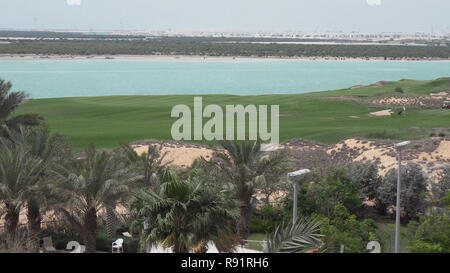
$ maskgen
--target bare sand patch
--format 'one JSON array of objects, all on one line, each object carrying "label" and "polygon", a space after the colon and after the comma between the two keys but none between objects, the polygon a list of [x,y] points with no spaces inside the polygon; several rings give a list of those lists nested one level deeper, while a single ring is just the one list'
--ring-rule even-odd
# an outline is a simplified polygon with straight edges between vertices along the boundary
[{"label": "bare sand patch", "polygon": [[[369,140],[349,139],[336,144],[326,151],[328,155],[343,153],[343,156],[347,157],[353,162],[374,162],[378,164],[378,172],[382,177],[390,170],[397,167],[397,152],[393,146],[393,143],[385,142],[381,140]],[[441,168],[450,164],[450,140],[445,140],[428,139],[419,141],[417,146],[425,146],[425,144],[438,141],[438,145],[427,150],[418,148],[410,147],[403,152],[404,164],[410,162],[418,164],[423,170],[431,182],[435,181]]]},{"label": "bare sand patch", "polygon": [[442,104],[448,97],[450,93],[446,91],[442,91],[437,93],[432,93],[428,95],[419,95],[397,96],[389,96],[380,98],[376,98],[371,100],[372,103],[377,105],[394,106],[401,106],[418,107],[441,108]]},{"label": "bare sand patch", "polygon": [[373,162],[379,162],[379,175],[385,175],[387,171],[395,166],[397,159],[389,154],[393,152],[395,148],[390,148],[383,145],[376,144],[376,141],[362,141],[358,139],[349,139],[339,143],[326,152],[331,155],[333,152],[338,153],[345,153],[347,149],[347,151],[351,151],[350,159],[354,162],[364,162],[368,161]]},{"label": "bare sand patch", "polygon": [[[177,144],[177,145],[166,146],[163,145],[161,152],[162,154],[167,153],[162,163],[169,163],[174,166],[179,167],[188,167],[192,165],[195,160],[202,157],[206,159],[210,159],[214,152],[214,150],[201,147],[185,147],[187,146]],[[149,145],[138,146],[134,147],[134,149],[139,155],[143,153],[148,151]]]},{"label": "bare sand patch", "polygon": [[373,116],[379,117],[384,116],[390,116],[394,113],[392,109],[387,109],[389,110],[384,110],[376,112],[371,112],[370,115]]}]

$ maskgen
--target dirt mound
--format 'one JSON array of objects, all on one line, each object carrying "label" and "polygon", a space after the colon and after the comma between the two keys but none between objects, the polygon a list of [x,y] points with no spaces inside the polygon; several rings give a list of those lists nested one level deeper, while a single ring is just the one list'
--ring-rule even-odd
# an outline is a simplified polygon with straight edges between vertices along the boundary
[{"label": "dirt mound", "polygon": [[196,159],[202,157],[206,159],[211,158],[214,152],[221,150],[220,148],[205,145],[176,142],[147,141],[143,142],[132,144],[132,146],[139,155],[147,151],[150,145],[162,145],[162,153],[167,153],[162,163],[166,163],[170,162],[173,166],[185,168],[190,167]]},{"label": "dirt mound", "polygon": [[[396,142],[392,140],[374,140],[355,138],[351,138],[330,146],[303,139],[293,139],[282,143],[280,147],[288,150],[294,168],[311,168],[340,165],[352,162],[372,162],[378,165],[380,175],[384,175],[390,170],[397,167],[397,152],[393,146]],[[436,177],[437,173],[443,166],[450,165],[450,140],[441,138],[429,138],[415,141],[410,145],[404,149],[403,156],[404,163],[411,162],[419,164],[427,175],[432,179]],[[146,152],[149,145],[163,145],[162,152],[168,152],[164,162],[171,162],[172,165],[179,167],[189,167],[198,157],[211,158],[214,152],[224,150],[219,147],[179,142],[145,141],[147,142],[136,143],[132,145],[138,153]]]},{"label": "dirt mound", "polygon": [[[302,154],[292,155],[296,168],[313,168],[319,166],[328,166],[339,165],[352,162],[372,162],[378,165],[379,175],[384,175],[390,170],[397,167],[397,152],[393,146],[396,141],[388,140],[347,139],[329,147],[321,145],[314,144],[310,147],[303,145],[301,147]],[[430,138],[416,141],[403,150],[403,159],[405,163],[412,162],[419,164],[431,180],[434,181],[438,172],[445,166],[450,166],[450,140],[439,138]],[[291,151],[297,151],[299,148],[291,147]],[[314,162],[322,162],[319,165]],[[303,144],[308,144],[308,142],[303,142]]]},{"label": "dirt mound", "polygon": [[392,84],[394,82],[388,81],[380,81],[378,82],[377,82],[373,84],[369,85],[371,86],[375,86],[376,87],[388,85]]}]

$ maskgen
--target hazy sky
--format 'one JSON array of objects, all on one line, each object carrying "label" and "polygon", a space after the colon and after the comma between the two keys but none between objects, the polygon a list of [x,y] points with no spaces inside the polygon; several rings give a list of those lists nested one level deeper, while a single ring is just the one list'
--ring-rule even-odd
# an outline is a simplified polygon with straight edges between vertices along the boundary
[{"label": "hazy sky", "polygon": [[200,30],[211,31],[339,31],[381,32],[413,32],[417,31],[443,33],[450,33],[450,0],[157,0],[0,0],[0,28],[41,28],[86,30],[91,29],[165,30],[172,29],[178,31]]}]

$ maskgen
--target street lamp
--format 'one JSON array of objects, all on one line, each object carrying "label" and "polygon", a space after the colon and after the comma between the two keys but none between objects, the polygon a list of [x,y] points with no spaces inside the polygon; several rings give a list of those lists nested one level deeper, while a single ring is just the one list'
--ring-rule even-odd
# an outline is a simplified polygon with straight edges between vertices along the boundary
[{"label": "street lamp", "polygon": [[395,242],[395,253],[399,253],[400,241],[400,205],[401,183],[401,154],[402,148],[410,144],[412,142],[408,141],[403,141],[405,142],[398,143],[394,145],[398,152],[398,167],[397,186],[396,207],[396,221]]},{"label": "street lamp", "polygon": [[[296,182],[294,182],[294,191],[293,210],[293,224],[294,226],[297,220],[297,206],[298,190],[298,186]],[[301,176],[307,174],[311,172],[309,169],[304,169],[288,173],[288,180],[289,182],[289,177],[296,177]]]}]

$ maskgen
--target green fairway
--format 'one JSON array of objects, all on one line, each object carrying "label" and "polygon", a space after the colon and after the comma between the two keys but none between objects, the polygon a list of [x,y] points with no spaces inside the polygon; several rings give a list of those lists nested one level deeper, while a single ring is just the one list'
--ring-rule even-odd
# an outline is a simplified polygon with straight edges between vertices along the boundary
[{"label": "green fairway", "polygon": [[[370,117],[369,112],[388,109],[370,106],[363,98],[384,94],[394,94],[395,87],[402,87],[406,94],[423,94],[435,91],[450,90],[450,77],[433,81],[402,81],[387,85],[367,87],[351,90],[342,90],[290,95],[239,96],[223,95],[211,95],[203,96],[203,107],[209,104],[228,105],[246,104],[265,105],[280,105],[280,141],[296,138],[305,138],[323,143],[332,144],[349,137],[377,137],[403,139],[428,136],[431,128],[450,128],[450,111],[438,109],[409,109],[406,116]],[[90,143],[95,143],[100,147],[107,148],[115,146],[121,141],[128,142],[147,139],[171,140],[171,126],[176,119],[170,117],[172,107],[178,104],[186,104],[192,108],[194,95],[178,95],[176,96],[123,96],[45,99],[31,100],[19,108],[18,113],[37,113],[43,116],[53,131],[68,135],[75,151],[79,151]]]}]

